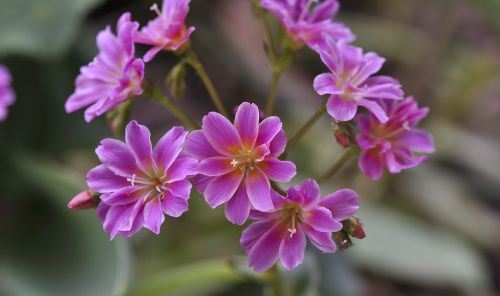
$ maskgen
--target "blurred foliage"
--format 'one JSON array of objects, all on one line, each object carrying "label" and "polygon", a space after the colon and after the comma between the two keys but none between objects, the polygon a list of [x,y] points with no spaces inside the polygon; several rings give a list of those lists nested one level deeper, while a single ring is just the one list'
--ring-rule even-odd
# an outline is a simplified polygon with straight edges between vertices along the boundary
[{"label": "blurred foliage", "polygon": [[[340,17],[358,36],[356,43],[369,51],[377,51],[388,59],[383,72],[400,78],[407,93],[416,96],[421,105],[431,106],[431,114],[424,124],[434,135],[438,152],[422,167],[374,182],[361,175],[354,159],[322,189],[326,193],[346,186],[355,189],[363,199],[360,215],[368,235],[350,250],[332,255],[308,252],[304,265],[292,272],[282,272],[288,289],[301,296],[328,295],[494,295],[500,292],[500,131],[500,75],[499,0],[407,0],[372,1],[341,1]],[[267,295],[266,275],[257,276],[248,269],[238,242],[242,227],[227,224],[222,209],[210,210],[200,195],[194,193],[190,200],[190,211],[178,219],[167,219],[159,237],[144,231],[132,239],[109,242],[93,212],[70,213],[65,204],[85,186],[83,174],[97,162],[93,151],[101,138],[113,135],[102,117],[89,124],[84,123],[81,112],[69,115],[64,113],[64,101],[72,91],[78,68],[91,60],[96,51],[95,34],[107,24],[115,24],[119,14],[130,9],[142,24],[154,15],[147,9],[154,1],[44,0],[2,0],[0,4],[0,61],[11,69],[18,98],[7,121],[0,125],[0,295],[40,296],[95,295],[156,295]],[[244,99],[263,104],[271,74],[262,49],[262,27],[252,14],[250,1],[192,1],[189,22],[197,27],[192,42],[230,110]],[[289,137],[312,115],[321,101],[311,88],[312,77],[325,69],[315,54],[305,50],[299,53],[281,82],[277,108]],[[325,115],[289,156],[301,170],[294,183],[306,176],[317,176],[342,154]],[[196,118],[213,108],[201,84],[189,69],[185,69],[172,92],[185,99],[174,102]],[[155,140],[176,122],[172,116],[141,97],[132,106],[130,116],[153,128]],[[146,75],[150,81],[161,84],[180,58],[163,54],[149,65]]]}]

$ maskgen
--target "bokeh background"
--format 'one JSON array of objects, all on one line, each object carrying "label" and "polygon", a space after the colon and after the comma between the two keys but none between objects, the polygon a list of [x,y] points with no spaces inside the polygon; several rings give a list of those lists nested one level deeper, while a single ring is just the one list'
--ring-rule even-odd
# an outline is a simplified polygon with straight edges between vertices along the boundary
[{"label": "bokeh background", "polygon": [[[491,296],[500,294],[500,0],[343,0],[339,18],[359,36],[355,43],[388,58],[382,72],[400,79],[407,94],[415,96],[421,105],[429,106],[432,112],[422,125],[433,133],[438,151],[428,163],[412,170],[374,182],[361,174],[352,160],[322,188],[323,194],[343,187],[354,188],[362,197],[360,216],[365,225],[366,238],[347,251],[334,254],[308,252],[305,264],[295,271],[283,274],[294,295],[446,295]],[[71,213],[65,205],[77,193],[85,188],[85,173],[98,162],[93,152],[100,139],[113,136],[103,117],[86,125],[81,112],[65,115],[63,105],[71,91],[80,66],[88,63],[96,53],[95,36],[107,24],[114,26],[120,14],[128,10],[143,24],[155,15],[149,10],[152,1],[125,0],[0,0],[0,62],[11,68],[17,99],[6,122],[0,123],[0,296],[217,295],[266,295],[265,279],[249,272],[238,241],[243,228],[226,223],[222,209],[210,210],[199,195],[192,194],[189,211],[179,219],[166,218],[160,237],[143,230],[134,239],[109,241],[92,211]],[[252,13],[250,0],[191,1],[188,23],[196,26],[192,42],[225,102],[231,108],[245,99],[264,105],[271,74],[262,49],[263,32],[259,21]],[[276,112],[282,117],[287,134],[292,135],[320,105],[321,99],[312,89],[312,78],[326,69],[314,53],[304,49],[285,73],[280,86]],[[343,153],[335,141],[326,115],[289,155],[302,171],[294,183],[308,176],[317,176]],[[155,140],[178,121],[158,105],[143,96],[133,101],[132,117],[152,128]],[[192,70],[186,72],[187,91],[183,98],[174,100],[177,105],[198,120],[207,112],[214,109],[201,83]],[[146,79],[160,85],[180,57],[163,53],[147,67]]]}]

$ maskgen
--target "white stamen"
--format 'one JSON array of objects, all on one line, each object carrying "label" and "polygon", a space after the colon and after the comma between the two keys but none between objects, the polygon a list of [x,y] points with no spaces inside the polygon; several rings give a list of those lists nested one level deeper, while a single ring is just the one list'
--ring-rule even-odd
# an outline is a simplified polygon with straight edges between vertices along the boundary
[{"label": "white stamen", "polygon": [[132,178],[127,178],[126,180],[131,183],[131,184],[134,188],[136,179],[136,174],[134,174],[133,173]]},{"label": "white stamen", "polygon": [[150,10],[156,12],[160,17],[161,13],[161,12],[157,4],[156,3],[154,4],[150,7]]},{"label": "white stamen", "polygon": [[408,122],[409,121],[405,121],[403,124],[403,128],[406,130],[410,130],[411,128]]},{"label": "white stamen", "polygon": [[294,234],[295,234],[297,230],[295,228],[291,229],[293,228],[289,228],[288,231],[290,234],[290,238],[292,238]]},{"label": "white stamen", "polygon": [[234,167],[237,167],[239,163],[236,159],[233,159],[230,164]]}]

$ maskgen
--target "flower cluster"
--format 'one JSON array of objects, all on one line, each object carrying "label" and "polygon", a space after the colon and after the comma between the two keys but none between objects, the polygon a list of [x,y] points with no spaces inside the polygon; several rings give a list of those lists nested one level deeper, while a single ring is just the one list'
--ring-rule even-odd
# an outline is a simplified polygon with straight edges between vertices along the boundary
[{"label": "flower cluster", "polygon": [[7,108],[14,103],[15,99],[15,94],[11,87],[11,76],[9,70],[4,66],[0,64],[0,121],[5,120],[8,114]]},{"label": "flower cluster", "polygon": [[[194,29],[185,24],[190,0],[164,0],[161,11],[156,4],[151,7],[158,16],[141,29],[128,12],[123,14],[118,22],[115,36],[108,27],[97,35],[99,54],[89,65],[82,67],[76,82],[76,89],[66,102],[66,111],[71,112],[89,106],[85,113],[85,120],[89,121],[113,109],[131,97],[142,94],[145,67],[161,50],[174,51],[185,55],[183,62],[191,64],[204,83],[219,112],[210,112],[201,119],[201,127],[165,98],[165,106],[192,131],[185,131],[183,127],[172,127],[153,148],[149,129],[133,120],[125,126],[125,140],[103,139],[95,151],[101,163],[87,173],[87,189],[79,194],[67,205],[72,209],[85,209],[97,207],[97,215],[112,240],[116,235],[130,237],[144,227],[158,234],[166,216],[178,217],[188,210],[188,201],[193,187],[204,196],[206,203],[212,208],[224,205],[226,218],[233,224],[241,225],[252,220],[242,234],[240,243],[248,255],[250,267],[259,272],[267,270],[279,260],[286,269],[293,269],[302,263],[307,241],[323,252],[333,253],[337,248],[346,249],[351,245],[351,238],[365,238],[365,233],[359,218],[353,216],[359,208],[359,196],[351,189],[342,189],[321,198],[319,182],[330,176],[305,180],[283,192],[279,183],[291,182],[297,172],[297,166],[285,156],[298,137],[288,143],[281,118],[268,114],[266,118],[254,103],[244,102],[236,107],[234,120],[227,117],[224,106],[196,56],[187,42]],[[402,87],[396,79],[378,74],[386,60],[372,52],[364,53],[362,49],[349,44],[355,37],[346,26],[332,20],[340,8],[337,0],[260,0],[261,6],[277,16],[282,26],[300,49],[304,44],[315,52],[330,71],[317,76],[312,84],[318,95],[330,95],[323,107],[331,117],[336,130],[335,136],[342,146],[355,151],[361,150],[359,166],[363,173],[373,179],[381,178],[385,165],[392,174],[418,165],[428,158],[415,153],[430,153],[434,151],[431,135],[415,127],[428,113],[428,108],[419,108],[412,97],[405,99]],[[135,43],[151,46],[142,59],[135,56]],[[0,70],[0,104],[2,97],[2,74]],[[313,124],[307,122],[305,130]]]}]

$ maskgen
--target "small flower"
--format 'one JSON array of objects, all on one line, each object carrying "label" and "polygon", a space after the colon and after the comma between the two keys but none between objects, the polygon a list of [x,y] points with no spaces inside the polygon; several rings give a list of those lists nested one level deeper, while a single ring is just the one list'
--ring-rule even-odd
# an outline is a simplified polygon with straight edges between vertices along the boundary
[{"label": "small flower", "polygon": [[0,121],[5,120],[8,114],[8,110],[7,107],[11,105],[15,102],[15,94],[11,87],[11,76],[9,70],[5,66],[0,64]]},{"label": "small flower", "polygon": [[153,59],[156,54],[162,50],[169,50],[174,51],[187,42],[191,34],[196,29],[193,27],[186,28],[185,20],[189,10],[189,4],[190,0],[163,0],[162,10],[160,11],[157,4],[155,4],[150,8],[157,13],[158,17],[151,21],[136,34],[135,39],[136,43],[144,44],[154,46],[144,55],[144,61],[148,62]]},{"label": "small flower", "polygon": [[89,64],[81,68],[81,72],[76,81],[76,90],[68,99],[65,105],[66,112],[70,113],[85,107],[91,105],[85,112],[85,119],[88,123],[95,118],[109,111],[126,100],[131,96],[138,95],[142,93],[141,85],[144,73],[144,64],[142,60],[134,58],[134,48],[133,37],[140,25],[136,22],[131,22],[130,17],[130,13],[124,13],[120,18],[117,25],[118,32],[117,36],[113,35],[109,26],[97,34],[97,44],[100,51],[97,57]]},{"label": "small flower", "polygon": [[410,97],[401,102],[387,101],[380,102],[389,117],[387,122],[383,123],[376,117],[372,115],[358,115],[357,120],[361,132],[356,138],[358,144],[362,150],[359,160],[359,166],[362,172],[369,177],[376,180],[382,176],[385,163],[390,173],[398,173],[403,169],[412,168],[420,164],[428,158],[425,156],[415,156],[413,152],[428,153],[434,153],[434,147],[431,134],[423,130],[417,129],[414,127],[428,114],[429,108],[419,108],[413,98]]},{"label": "small flower", "polygon": [[112,239],[117,235],[128,237],[133,235],[143,227],[147,228],[158,235],[160,227],[164,220],[164,213],[172,217],[178,217],[188,210],[188,201],[191,189],[191,185],[187,178],[195,173],[197,161],[190,157],[180,154],[187,134],[182,127],[175,127],[171,129],[161,138],[153,149],[150,138],[150,133],[147,127],[140,125],[135,121],[131,121],[126,128],[126,143],[113,139],[104,139],[95,151],[102,164],[92,169],[87,176],[87,183],[91,191],[100,193],[101,201],[97,209],[98,217],[102,220],[104,229]]},{"label": "small flower", "polygon": [[340,42],[335,42],[331,39],[327,39],[327,46],[318,46],[316,49],[320,55],[321,59],[331,72],[318,75],[314,80],[314,89],[319,95],[323,95],[327,94],[331,95],[327,103],[327,111],[335,120],[342,121],[348,121],[354,118],[357,112],[358,106],[362,106],[377,117],[382,122],[386,122],[388,118],[384,111],[376,99],[400,100],[404,98],[400,83],[393,78],[386,76],[371,76],[381,69],[385,59],[372,52],[363,54],[362,49]]},{"label": "small flower", "polygon": [[337,40],[342,40],[349,42],[355,39],[351,31],[341,23],[331,21],[336,15],[339,9],[339,4],[337,0],[327,0],[323,1],[313,0],[261,0],[261,6],[270,11],[276,15],[282,25],[293,39],[299,43],[306,44],[312,48],[316,45],[324,43],[323,33]]},{"label": "small flower", "polygon": [[287,142],[280,119],[274,116],[268,117],[259,123],[259,110],[256,105],[244,102],[237,109],[234,125],[227,119],[219,113],[211,112],[203,118],[202,130],[193,131],[188,137],[185,148],[186,152],[199,160],[198,170],[199,175],[192,180],[197,190],[203,193],[208,204],[213,208],[225,203],[225,214],[229,221],[236,224],[243,224],[247,219],[251,208],[257,209],[261,211],[271,211],[274,207],[271,199],[269,179],[280,182],[288,182],[296,173],[296,167],[292,162],[279,160],[278,156],[283,153]]},{"label": "small flower", "polygon": [[286,269],[293,269],[302,263],[306,245],[306,236],[310,242],[320,250],[324,252],[332,253],[336,250],[336,246],[332,239],[332,232],[339,232],[343,227],[341,221],[348,219],[356,212],[359,206],[359,199],[356,193],[348,189],[342,189],[321,199],[319,186],[313,179],[307,179],[302,183],[289,189],[285,197],[273,192],[274,211],[267,213],[252,211],[251,217],[257,221],[246,227],[239,242],[249,255],[249,264],[254,270],[259,272],[267,270],[279,259]]}]

